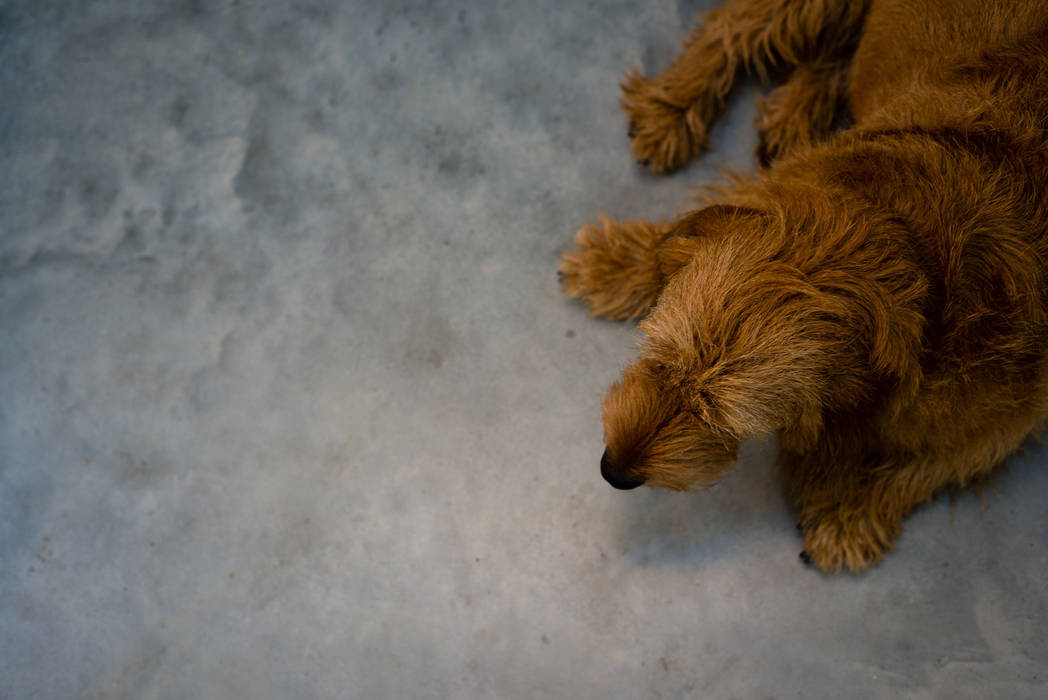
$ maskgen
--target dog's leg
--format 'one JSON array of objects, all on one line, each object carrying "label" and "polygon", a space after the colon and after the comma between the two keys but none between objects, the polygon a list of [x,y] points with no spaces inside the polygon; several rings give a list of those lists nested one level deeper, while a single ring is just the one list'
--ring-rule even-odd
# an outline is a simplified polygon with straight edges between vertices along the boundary
[{"label": "dog's leg", "polygon": [[877,562],[899,534],[903,518],[919,505],[929,501],[945,488],[966,488],[979,485],[1011,454],[1017,450],[1028,436],[1041,434],[1043,425],[1035,406],[1017,412],[1023,417],[993,424],[989,418],[986,432],[952,442],[951,449],[923,454],[912,445],[903,448],[908,456],[904,462],[883,458],[874,462],[847,448],[848,436],[838,436],[835,442],[825,439],[806,449],[799,450],[789,444],[791,437],[779,434],[787,442],[780,454],[780,463],[785,479],[800,508],[800,525],[805,537],[804,557],[823,571],[832,572],[845,568],[858,572]]},{"label": "dog's leg", "polygon": [[563,292],[582,299],[593,315],[616,319],[640,318],[654,305],[667,282],[705,248],[721,237],[733,235],[743,228],[760,229],[763,215],[756,210],[744,207],[719,204],[695,210],[673,220],[656,223],[645,221],[616,221],[600,216],[600,225],[586,224],[576,235],[576,250],[563,256],[559,268]]},{"label": "dog's leg", "polygon": [[800,507],[799,527],[804,535],[805,543],[801,558],[829,574],[844,568],[861,571],[879,560],[898,535],[903,517],[915,503],[905,498],[893,482],[893,475],[862,469],[852,469],[837,462],[829,469],[830,452],[820,450],[816,453],[800,454],[783,451],[780,456],[785,478]]},{"label": "dog's leg", "polygon": [[708,14],[686,43],[683,54],[663,73],[650,81],[635,71],[628,74],[623,85],[623,107],[629,117],[631,143],[636,159],[659,173],[681,167],[707,147],[709,127],[722,107],[728,93],[744,70],[751,70],[763,78],[773,69],[791,67],[818,58],[837,60],[844,58],[853,50],[866,9],[867,0],[731,0]]},{"label": "dog's leg", "polygon": [[798,66],[785,83],[757,102],[757,125],[759,140],[756,152],[760,164],[765,167],[789,151],[816,143],[832,133],[845,107],[845,83],[847,63],[824,65],[812,63]]},{"label": "dog's leg", "polygon": [[829,506],[816,499],[802,506],[800,524],[805,540],[802,558],[829,574],[846,568],[854,572],[861,571],[880,560],[886,550],[890,549],[900,531],[903,517],[914,504],[906,503],[904,507],[889,495],[880,491],[878,486],[869,486],[840,494],[841,500]]},{"label": "dog's leg", "polygon": [[645,221],[631,221],[617,222],[601,216],[599,225],[588,223],[579,230],[576,239],[576,250],[563,256],[559,268],[563,289],[566,294],[580,298],[589,308],[593,315],[617,319],[637,318],[645,314],[657,299],[665,282],[664,272],[660,267],[657,254],[658,247],[673,226],[671,222],[654,223]]},{"label": "dog's leg", "polygon": [[[932,499],[939,490],[949,486],[969,486],[980,483],[998,462],[958,465],[947,463],[931,464],[920,459],[902,466],[885,465],[872,471],[829,470],[816,465],[816,460],[811,460],[802,474],[787,475],[800,506],[800,524],[805,540],[802,558],[829,574],[845,568],[855,572],[861,571],[880,560],[900,533],[903,519],[917,506]],[[963,469],[963,478],[959,478],[958,469]]]}]

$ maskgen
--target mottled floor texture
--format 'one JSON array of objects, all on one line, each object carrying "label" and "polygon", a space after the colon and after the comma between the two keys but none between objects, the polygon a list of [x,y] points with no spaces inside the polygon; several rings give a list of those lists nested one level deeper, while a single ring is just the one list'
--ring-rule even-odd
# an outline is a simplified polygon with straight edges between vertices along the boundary
[{"label": "mottled floor texture", "polygon": [[701,2],[517,2],[0,0],[0,698],[69,698],[1045,698],[1048,678],[1048,447],[1030,445],[984,494],[945,498],[911,516],[895,553],[864,576],[826,577],[801,565],[794,517],[774,465],[775,441],[747,444],[739,467],[714,491],[696,495],[614,491],[600,479],[599,398],[636,347],[636,327],[594,320],[559,294],[555,266],[578,226],[601,211],[618,217],[666,216],[682,205],[691,184],[716,178],[719,167],[753,168],[753,85],[731,102],[708,158],[672,178],[653,177],[631,163],[616,85],[628,66],[657,70],[671,58]]}]

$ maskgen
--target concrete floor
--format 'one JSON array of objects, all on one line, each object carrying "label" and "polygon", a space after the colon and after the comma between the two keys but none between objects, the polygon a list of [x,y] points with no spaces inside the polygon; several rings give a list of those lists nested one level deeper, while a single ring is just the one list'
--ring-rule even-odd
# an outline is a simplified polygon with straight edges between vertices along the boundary
[{"label": "concrete floor", "polygon": [[1013,460],[985,497],[945,498],[911,516],[894,555],[863,576],[826,577],[800,564],[793,514],[775,470],[775,440],[746,445],[737,471],[708,493],[616,492],[600,479],[599,398],[636,347],[636,327],[593,320],[559,293],[555,267],[578,226],[601,210],[618,217],[666,217],[683,204],[689,184],[714,177],[718,166],[753,167],[752,87],[733,100],[706,159],[673,178],[655,178],[631,163],[616,84],[633,64],[650,72],[667,64],[701,2],[274,2],[0,0],[0,606],[0,698],[1048,698],[1048,469],[1048,448],[1035,445]]}]

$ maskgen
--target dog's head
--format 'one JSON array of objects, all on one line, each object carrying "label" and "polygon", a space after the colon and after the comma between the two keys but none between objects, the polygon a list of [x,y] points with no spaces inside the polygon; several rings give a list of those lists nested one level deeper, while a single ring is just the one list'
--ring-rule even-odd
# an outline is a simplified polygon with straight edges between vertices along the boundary
[{"label": "dog's head", "polygon": [[814,291],[793,270],[772,261],[747,270],[709,256],[700,256],[673,277],[642,327],[647,337],[639,360],[624,370],[621,380],[612,386],[602,403],[606,447],[601,466],[604,478],[618,488],[632,488],[643,484],[681,490],[699,490],[713,485],[723,471],[735,463],[741,440],[789,427],[802,430],[817,429],[827,363],[833,362],[824,339],[834,334],[821,305],[816,303]]},{"label": "dog's head", "polygon": [[696,405],[673,379],[669,368],[653,360],[643,359],[625,370],[621,380],[613,385],[604,400],[602,405],[606,449],[601,461],[601,473],[615,488],[630,489],[644,484],[680,490],[697,490],[711,486],[722,471],[734,463],[740,442],[738,438],[726,433],[710,422],[702,407]]}]

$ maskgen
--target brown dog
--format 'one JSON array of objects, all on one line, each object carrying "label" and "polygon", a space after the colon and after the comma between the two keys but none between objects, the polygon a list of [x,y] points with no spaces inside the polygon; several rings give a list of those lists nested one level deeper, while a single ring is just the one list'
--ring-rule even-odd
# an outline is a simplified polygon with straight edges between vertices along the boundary
[{"label": "brown dog", "polygon": [[[805,541],[803,556],[825,571],[865,569],[891,547],[906,513],[945,487],[977,483],[1044,423],[1048,401],[1048,3],[1038,0],[732,0],[707,15],[671,68],[652,81],[631,73],[622,88],[636,157],[660,173],[682,165],[705,148],[707,129],[742,72],[786,74],[786,81],[759,104],[760,156],[770,167],[709,193],[705,207],[664,223],[608,221],[584,227],[560,266],[564,289],[602,317],[645,318],[643,352],[603,400],[606,449],[601,472],[617,488],[651,485],[686,490],[708,487],[734,462],[741,439],[778,431],[783,474],[798,504]],[[848,111],[854,123],[847,131],[833,131]]]}]

